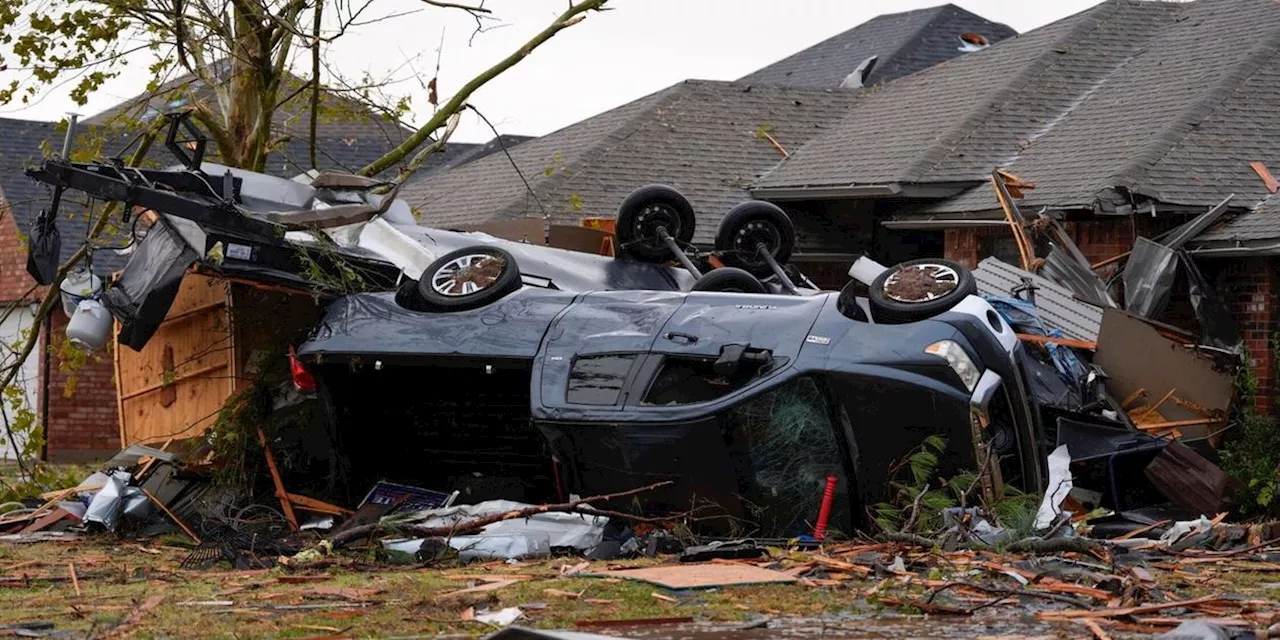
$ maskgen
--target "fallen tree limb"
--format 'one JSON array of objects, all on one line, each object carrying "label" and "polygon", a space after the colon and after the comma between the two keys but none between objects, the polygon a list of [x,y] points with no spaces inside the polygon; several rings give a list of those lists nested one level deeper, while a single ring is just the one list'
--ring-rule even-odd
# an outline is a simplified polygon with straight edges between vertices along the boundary
[{"label": "fallen tree limb", "polygon": [[932,590],[923,602],[930,603],[941,593],[952,588],[962,587],[992,595],[998,596],[995,600],[967,610],[971,614],[999,603],[1006,599],[1013,597],[1026,597],[1037,598],[1060,602],[1083,608],[1091,606],[1088,602],[1070,596],[1027,589],[1012,589],[987,587],[979,584],[965,581],[954,581]]},{"label": "fallen tree limb", "polygon": [[[632,496],[672,484],[674,481],[663,481],[639,488],[616,493],[589,497],[558,504],[532,506],[527,508],[484,516],[446,526],[429,527],[418,525],[410,525],[396,528],[398,532],[411,534],[420,537],[447,537],[476,532],[489,525],[504,521],[527,518],[537,514],[553,512],[572,512],[593,515],[608,515],[604,512],[580,510],[583,505]],[[347,542],[386,530],[387,527],[380,522],[357,526],[336,533],[329,538],[335,548],[341,546]]]}]

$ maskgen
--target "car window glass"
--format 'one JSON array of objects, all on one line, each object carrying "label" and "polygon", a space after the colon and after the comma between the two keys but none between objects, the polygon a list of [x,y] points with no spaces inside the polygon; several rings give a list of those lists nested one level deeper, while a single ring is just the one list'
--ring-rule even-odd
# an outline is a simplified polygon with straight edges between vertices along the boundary
[{"label": "car window glass", "polygon": [[566,395],[566,401],[575,404],[598,405],[616,405],[629,371],[636,358],[634,354],[612,355],[582,356],[575,358],[571,370]]}]

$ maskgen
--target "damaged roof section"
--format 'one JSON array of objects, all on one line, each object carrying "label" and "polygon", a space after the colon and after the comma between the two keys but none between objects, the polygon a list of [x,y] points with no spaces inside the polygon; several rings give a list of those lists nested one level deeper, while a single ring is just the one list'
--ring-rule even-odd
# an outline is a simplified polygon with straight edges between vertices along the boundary
[{"label": "damaged roof section", "polygon": [[1021,205],[1108,212],[1148,199],[1168,208],[1209,206],[1234,192],[1245,202],[1259,202],[1269,192],[1250,166],[1252,160],[1280,166],[1280,116],[1262,106],[1280,99],[1280,64],[1274,57],[1280,38],[1280,6],[1269,0],[1199,0],[1189,3],[1113,0],[1081,13],[866,93],[840,126],[806,146],[754,185],[755,195],[777,199],[824,191],[836,197],[857,197],[857,189],[878,186],[906,191],[930,185],[950,185],[962,194],[915,209],[921,213],[949,214],[994,210],[995,201],[982,181],[992,166],[1002,166],[1037,185]]},{"label": "damaged roof section", "polygon": [[860,84],[870,86],[911,74],[980,47],[961,39],[970,33],[969,39],[994,43],[1016,35],[1016,31],[1005,25],[991,21],[951,4],[879,16],[741,78],[739,82],[759,85],[832,88],[840,87],[863,61],[875,56],[875,64]]},{"label": "damaged roof section", "polygon": [[583,216],[610,215],[631,190],[644,183],[664,183],[688,196],[699,216],[695,242],[710,242],[721,217],[733,206],[748,198],[747,185],[783,158],[783,150],[795,150],[839,120],[856,95],[853,90],[761,87],[737,83],[689,80],[509,150],[511,159],[501,152],[407,185],[399,196],[420,212],[422,224],[443,228],[466,228],[500,220],[548,217],[553,223],[576,225]]}]

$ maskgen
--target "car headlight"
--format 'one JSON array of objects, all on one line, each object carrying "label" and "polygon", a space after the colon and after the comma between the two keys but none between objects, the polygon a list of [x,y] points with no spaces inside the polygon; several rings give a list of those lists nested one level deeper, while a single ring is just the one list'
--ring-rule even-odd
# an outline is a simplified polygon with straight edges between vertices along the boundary
[{"label": "car headlight", "polygon": [[932,344],[925,348],[926,353],[937,356],[944,359],[952,370],[956,372],[967,389],[972,393],[981,377],[981,373],[964,349],[957,343],[951,340],[943,340]]}]

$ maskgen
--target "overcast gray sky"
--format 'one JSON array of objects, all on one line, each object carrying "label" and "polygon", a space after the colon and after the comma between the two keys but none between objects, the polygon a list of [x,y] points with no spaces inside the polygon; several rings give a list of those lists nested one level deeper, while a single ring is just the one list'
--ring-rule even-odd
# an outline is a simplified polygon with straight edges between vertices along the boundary
[{"label": "overcast gray sky", "polygon": [[[731,80],[879,15],[938,5],[936,0],[877,2],[841,0],[610,0],[612,11],[589,15],[584,22],[562,32],[516,66],[477,92],[471,100],[504,134],[542,135],[688,78]],[[327,56],[349,79],[368,71],[379,77],[399,67],[404,81],[388,89],[398,95],[411,94],[419,123],[430,113],[424,85],[434,72],[438,49],[442,49],[439,87],[442,100],[474,75],[501,59],[546,25],[566,6],[567,0],[489,0],[485,3],[505,25],[476,36],[469,46],[475,22],[459,12],[427,7],[414,0],[385,0],[372,5],[382,15],[418,10],[413,14],[361,27],[335,43]],[[146,57],[140,57],[117,79],[98,92],[85,107],[76,107],[63,91],[52,92],[38,104],[24,108],[14,105],[0,107],[0,116],[36,119],[60,119],[68,109],[91,115],[146,89]],[[1098,0],[960,0],[954,3],[989,19],[1025,32],[1097,4]],[[454,140],[483,142],[493,134],[474,114],[467,113]],[[0,72],[0,82],[8,82],[8,72]]]}]

